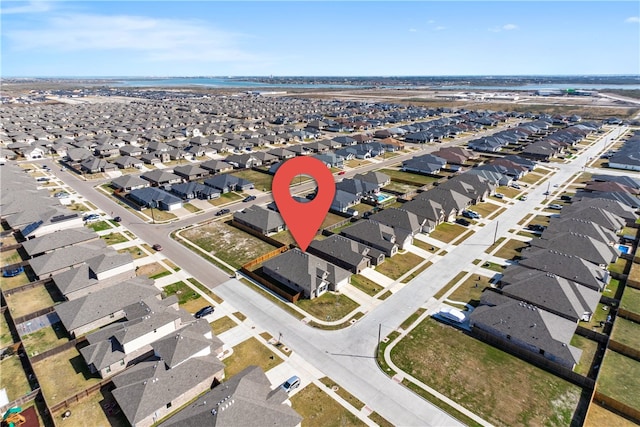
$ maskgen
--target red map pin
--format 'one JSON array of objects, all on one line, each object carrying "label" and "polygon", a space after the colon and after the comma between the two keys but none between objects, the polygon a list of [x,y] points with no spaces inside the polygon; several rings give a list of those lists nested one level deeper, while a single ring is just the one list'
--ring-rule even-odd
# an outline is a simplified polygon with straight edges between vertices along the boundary
[{"label": "red map pin", "polygon": [[[282,217],[295,240],[302,251],[306,250],[326,216],[335,195],[335,182],[332,174],[326,165],[314,157],[300,156],[285,161],[278,169],[273,179],[272,186],[272,193],[277,207]],[[307,202],[299,202],[293,199],[290,192],[290,184],[297,175],[307,175],[315,179],[317,186],[317,193],[314,199]]]}]

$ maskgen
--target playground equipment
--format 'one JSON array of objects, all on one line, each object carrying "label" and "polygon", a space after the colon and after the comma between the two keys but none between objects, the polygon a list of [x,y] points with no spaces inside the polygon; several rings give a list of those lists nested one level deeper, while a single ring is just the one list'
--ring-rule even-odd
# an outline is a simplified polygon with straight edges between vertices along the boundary
[{"label": "playground equipment", "polygon": [[23,425],[26,421],[25,417],[21,415],[22,409],[21,407],[14,407],[7,410],[2,419],[2,426],[15,427]]}]

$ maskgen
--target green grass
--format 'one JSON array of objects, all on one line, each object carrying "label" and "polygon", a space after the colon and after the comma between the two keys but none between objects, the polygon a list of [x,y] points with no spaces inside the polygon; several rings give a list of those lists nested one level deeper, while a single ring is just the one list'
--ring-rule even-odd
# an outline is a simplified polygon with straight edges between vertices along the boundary
[{"label": "green grass", "polygon": [[615,263],[611,264],[608,266],[608,270],[613,273],[624,274],[625,271],[627,267],[632,261],[628,260],[626,260],[621,257],[617,259]]},{"label": "green grass", "polygon": [[370,296],[374,296],[384,288],[382,286],[365,277],[360,274],[356,274],[351,277],[351,285],[352,285]]},{"label": "green grass", "polygon": [[22,341],[29,355],[34,355],[39,354],[56,347],[69,341],[71,339],[60,321],[49,326],[40,329],[32,333],[22,336]]},{"label": "green grass", "polygon": [[215,206],[220,206],[234,202],[238,201],[246,197],[240,193],[232,192],[222,194],[218,199],[209,200],[209,204],[210,203]]},{"label": "green grass", "polygon": [[92,223],[91,223],[86,226],[96,232],[107,230],[112,228],[110,224],[106,221],[100,221]]},{"label": "green grass", "polygon": [[327,377],[323,377],[318,380],[327,387],[331,389],[335,387],[338,389],[335,392],[352,406],[358,410],[362,409],[365,405],[364,403],[347,391],[341,387],[333,380]]},{"label": "green grass", "polygon": [[598,378],[598,391],[623,403],[640,411],[640,400],[637,398],[640,394],[640,367],[640,362],[610,350],[607,350],[600,371]]},{"label": "green grass", "polygon": [[448,298],[450,300],[471,304],[475,307],[478,307],[482,292],[485,288],[490,287],[490,278],[480,275],[470,275]]},{"label": "green grass", "polygon": [[178,303],[181,305],[191,300],[195,300],[202,297],[182,281],[180,281],[166,286],[163,289],[167,296],[176,295],[178,299]]},{"label": "green grass", "polygon": [[574,371],[579,374],[584,376],[588,375],[590,368],[595,356],[598,347],[598,343],[594,341],[579,335],[575,334],[569,344],[582,350],[583,352],[579,361],[575,366]]},{"label": "green grass", "polygon": [[195,286],[201,291],[207,295],[218,304],[223,304],[224,300],[210,290],[196,279],[194,278],[188,278],[187,280]]},{"label": "green grass", "polygon": [[124,235],[118,232],[113,232],[106,235],[100,237],[105,240],[108,245],[112,245],[129,241]]},{"label": "green grass", "polygon": [[201,209],[190,203],[184,203],[183,206],[183,208],[187,209],[189,212],[193,213],[202,212],[202,209]]},{"label": "green grass", "polygon": [[212,331],[214,335],[219,335],[237,326],[237,323],[227,316],[217,319],[210,324]]},{"label": "green grass", "polygon": [[[46,400],[49,405],[53,405],[66,399],[79,392],[100,381],[98,376],[89,372],[87,365],[80,353],[74,346],[64,352],[51,356],[34,364],[33,368],[40,383],[41,388]],[[50,368],[55,365],[55,369]]]},{"label": "green grass", "polygon": [[494,242],[490,247],[485,250],[485,253],[489,254],[495,250],[505,239],[505,237],[501,237]]},{"label": "green grass", "polygon": [[472,338],[455,329],[427,318],[393,348],[391,355],[393,361],[402,369],[493,424],[506,425],[569,425],[580,396],[581,390],[577,387],[500,350]]},{"label": "green grass", "polygon": [[7,322],[6,314],[2,313],[0,316],[0,348],[3,348],[7,346],[12,344],[14,341]]},{"label": "green grass", "polygon": [[173,273],[167,270],[165,270],[160,272],[149,276],[150,279],[157,279],[167,276]]},{"label": "green grass", "polygon": [[208,224],[186,230],[181,235],[207,252],[211,253],[232,266],[238,268],[250,261],[277,248],[243,231],[229,225],[218,222],[213,222]]},{"label": "green grass", "polygon": [[0,371],[3,375],[0,375],[0,389],[6,389],[7,395],[10,402],[32,391],[21,363],[18,354],[6,358],[0,362]]},{"label": "green grass", "polygon": [[421,263],[425,259],[410,252],[407,252],[403,254],[399,253],[390,258],[386,258],[383,263],[375,267],[376,271],[394,280],[398,279],[407,272]]},{"label": "green grass", "polygon": [[416,277],[421,274],[421,273],[432,265],[432,262],[429,261],[424,264],[420,267],[404,278],[401,282],[404,283],[408,283]]},{"label": "green grass", "polygon": [[37,286],[37,287],[13,294],[7,297],[7,303],[9,308],[14,319],[54,305],[54,301],[46,286]]},{"label": "green grass", "polygon": [[271,191],[271,186],[273,178],[273,175],[268,174],[249,169],[235,172],[235,170],[231,175],[241,178],[245,179],[253,183],[256,189],[262,191]]},{"label": "green grass", "polygon": [[393,331],[388,335],[380,342],[379,347],[377,354],[377,361],[380,369],[388,376],[393,377],[396,373],[387,363],[384,357],[385,350],[387,346],[391,344],[399,337],[400,333],[397,331]]},{"label": "green grass", "polygon": [[251,365],[255,365],[259,366],[266,372],[272,368],[280,364],[283,360],[279,357],[266,346],[256,339],[252,337],[233,347],[233,353],[228,357],[223,360],[225,367],[225,374],[226,378],[230,378],[244,369]]},{"label": "green grass", "polygon": [[397,170],[387,169],[383,169],[379,171],[389,176],[393,179],[398,179],[408,181],[418,186],[421,186],[432,183],[438,180],[438,178],[406,172],[404,172]]},{"label": "green grass", "polygon": [[6,265],[10,265],[21,262],[22,260],[21,256],[20,255],[16,249],[11,250],[3,252],[0,252],[0,265],[4,266]]},{"label": "green grass", "polygon": [[291,397],[292,408],[303,417],[302,427],[331,427],[354,426],[362,426],[366,425],[354,415],[343,407],[314,384],[310,384]]},{"label": "green grass", "polygon": [[137,259],[142,258],[147,256],[148,255],[137,246],[132,246],[118,250],[119,253],[124,253],[128,252],[132,257],[134,260]]},{"label": "green grass", "polygon": [[383,293],[383,294],[378,297],[379,300],[385,300],[393,294],[390,290],[388,290]]},{"label": "green grass", "polygon": [[611,339],[625,345],[640,351],[640,324],[634,322],[620,317],[617,317],[615,321],[611,335]]},{"label": "green grass", "polygon": [[234,312],[233,315],[237,318],[242,322],[242,321],[246,320],[247,317],[242,313],[238,311],[236,312]]},{"label": "green grass", "polygon": [[22,272],[16,276],[7,278],[3,277],[0,280],[0,286],[2,290],[8,290],[16,288],[26,284],[30,282],[26,272]]},{"label": "green grass", "polygon": [[300,308],[318,319],[325,321],[335,321],[343,318],[356,309],[358,304],[346,296],[342,294],[327,292],[316,298],[312,299],[301,299],[295,304]]},{"label": "green grass", "polygon": [[640,314],[640,290],[633,288],[629,286],[626,286],[623,293],[620,304],[620,307],[628,311]]},{"label": "green grass", "polygon": [[610,307],[602,303],[599,303],[592,316],[589,322],[581,321],[580,320],[579,325],[589,329],[600,329],[600,333],[602,330],[601,323],[606,321],[607,318],[610,313]]},{"label": "green grass", "polygon": [[529,246],[529,244],[515,239],[509,239],[494,255],[501,258],[512,260],[520,257],[522,249],[523,249]]},{"label": "green grass", "polygon": [[428,235],[435,239],[443,242],[448,243],[452,241],[466,231],[468,229],[465,227],[457,224],[445,223],[441,223]]},{"label": "green grass", "polygon": [[441,249],[433,245],[420,240],[414,238],[413,243],[413,245],[419,248],[429,252],[434,253]]},{"label": "green grass", "polygon": [[374,410],[369,416],[369,418],[381,427],[393,427],[393,424],[388,421],[383,417],[376,412]]},{"label": "green grass", "polygon": [[442,288],[437,292],[434,296],[435,299],[439,299],[443,297],[454,285],[464,277],[467,273],[466,271],[461,271],[451,280]]}]

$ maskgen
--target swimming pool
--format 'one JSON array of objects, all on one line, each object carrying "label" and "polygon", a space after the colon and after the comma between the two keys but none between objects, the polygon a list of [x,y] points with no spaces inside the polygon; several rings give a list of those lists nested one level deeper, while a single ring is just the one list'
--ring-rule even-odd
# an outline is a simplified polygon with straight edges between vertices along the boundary
[{"label": "swimming pool", "polygon": [[384,193],[378,193],[374,196],[377,203],[382,203],[389,200],[393,199],[394,196]]},{"label": "swimming pool", "polygon": [[631,247],[624,245],[618,245],[618,249],[619,249],[621,253],[626,254],[631,250]]}]

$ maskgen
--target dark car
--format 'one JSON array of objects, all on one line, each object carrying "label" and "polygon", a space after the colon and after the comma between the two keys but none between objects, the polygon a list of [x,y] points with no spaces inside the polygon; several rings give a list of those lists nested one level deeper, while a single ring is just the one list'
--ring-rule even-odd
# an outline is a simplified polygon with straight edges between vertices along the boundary
[{"label": "dark car", "polygon": [[458,218],[456,219],[456,223],[457,223],[464,226],[468,226],[472,223],[466,219],[464,218]]},{"label": "dark car", "polygon": [[230,213],[230,209],[226,208],[217,211],[215,215],[218,216],[224,215]]},{"label": "dark car", "polygon": [[114,221],[119,223],[120,221],[121,223],[122,219],[120,216],[117,216],[113,218]]},{"label": "dark car", "polygon": [[248,196],[243,199],[243,202],[248,202],[252,201],[256,199],[256,196],[252,195]]},{"label": "dark car", "polygon": [[154,244],[152,247],[153,250],[158,251],[162,251],[163,248],[162,247],[160,244]]},{"label": "dark car", "polygon": [[195,318],[201,318],[208,315],[213,313],[214,311],[214,307],[212,306],[206,306],[199,310],[194,314]]}]

